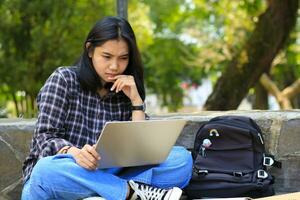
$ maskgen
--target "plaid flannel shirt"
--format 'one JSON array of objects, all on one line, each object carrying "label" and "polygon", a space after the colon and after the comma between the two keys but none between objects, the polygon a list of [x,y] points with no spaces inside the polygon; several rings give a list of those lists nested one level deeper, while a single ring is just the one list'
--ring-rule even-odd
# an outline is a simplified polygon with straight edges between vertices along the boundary
[{"label": "plaid flannel shirt", "polygon": [[131,119],[131,102],[123,93],[109,93],[104,97],[100,98],[99,94],[81,90],[78,78],[76,74],[76,67],[60,67],[50,76],[38,94],[37,101],[39,112],[38,118],[30,147],[30,154],[26,159],[23,166],[23,179],[25,183],[28,180],[34,166],[38,160],[44,157],[54,155],[64,146],[74,146],[81,148],[86,144],[95,144],[106,121],[127,121]]}]

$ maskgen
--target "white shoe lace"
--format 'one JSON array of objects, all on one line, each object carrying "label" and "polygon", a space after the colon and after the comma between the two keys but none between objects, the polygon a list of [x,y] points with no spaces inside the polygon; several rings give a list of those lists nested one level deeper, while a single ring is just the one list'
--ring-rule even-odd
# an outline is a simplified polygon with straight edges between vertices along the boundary
[{"label": "white shoe lace", "polygon": [[168,191],[164,189],[156,188],[148,185],[135,183],[134,181],[130,180],[129,183],[131,187],[135,192],[132,199],[136,199],[138,197],[142,200],[150,200],[148,199],[155,200],[161,200]]}]

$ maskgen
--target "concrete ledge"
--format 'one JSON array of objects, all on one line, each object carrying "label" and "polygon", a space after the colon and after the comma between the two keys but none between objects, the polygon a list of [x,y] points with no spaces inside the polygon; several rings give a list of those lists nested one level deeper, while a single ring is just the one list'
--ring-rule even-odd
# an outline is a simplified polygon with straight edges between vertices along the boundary
[{"label": "concrete ledge", "polygon": [[[254,119],[260,126],[264,135],[266,143],[266,149],[277,157],[283,164],[283,169],[271,169],[272,174],[276,177],[275,189],[277,193],[283,193],[300,191],[299,187],[300,183],[300,110],[295,110],[291,111],[239,111],[217,112],[208,111],[199,113],[189,114],[182,114],[178,113],[156,116],[151,116],[155,119],[186,119],[188,122],[177,141],[177,145],[181,145],[192,149],[196,131],[202,123],[216,116],[225,115],[239,115],[248,116]],[[20,199],[21,187],[21,172],[22,164],[29,150],[29,146],[36,120],[6,119],[0,119],[0,175],[0,198],[5,200]]]}]

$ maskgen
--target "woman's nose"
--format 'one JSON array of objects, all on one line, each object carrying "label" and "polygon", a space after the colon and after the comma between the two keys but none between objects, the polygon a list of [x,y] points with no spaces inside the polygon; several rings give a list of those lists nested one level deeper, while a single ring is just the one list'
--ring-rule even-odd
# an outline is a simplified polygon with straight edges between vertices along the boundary
[{"label": "woman's nose", "polygon": [[112,70],[117,70],[118,68],[118,64],[117,60],[113,60],[110,65],[109,68]]}]

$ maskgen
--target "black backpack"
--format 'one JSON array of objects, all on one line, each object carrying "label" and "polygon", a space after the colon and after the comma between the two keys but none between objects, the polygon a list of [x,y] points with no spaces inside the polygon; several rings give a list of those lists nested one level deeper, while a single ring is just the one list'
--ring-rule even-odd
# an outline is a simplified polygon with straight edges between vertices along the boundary
[{"label": "black backpack", "polygon": [[274,157],[265,153],[264,141],[260,127],[251,118],[239,116],[220,116],[212,119],[200,127],[196,135],[194,146],[192,153],[194,161],[192,178],[189,184],[185,189],[188,199],[206,197],[214,197],[218,198],[225,197],[238,197],[245,196],[255,198],[259,197],[270,196],[274,194],[274,190],[272,186],[274,179],[267,171],[267,166],[274,166],[281,167],[281,163],[274,160]]}]

